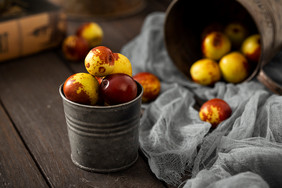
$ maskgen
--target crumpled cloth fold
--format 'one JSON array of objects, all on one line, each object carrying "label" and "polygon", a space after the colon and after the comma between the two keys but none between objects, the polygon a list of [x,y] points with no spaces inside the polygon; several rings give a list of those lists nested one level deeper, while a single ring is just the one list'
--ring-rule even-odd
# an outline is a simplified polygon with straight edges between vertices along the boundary
[{"label": "crumpled cloth fold", "polygon": [[[151,72],[159,77],[162,86],[160,95],[156,100],[148,104],[142,104],[145,110],[140,122],[139,134],[140,148],[148,159],[150,168],[157,178],[169,184],[182,186],[187,188],[226,187],[282,187],[282,97],[272,93],[265,88],[263,84],[254,79],[248,82],[244,82],[236,85],[222,82],[216,83],[214,87],[201,86],[189,80],[177,69],[168,55],[164,42],[164,24],[165,14],[161,12],[156,12],[149,15],[146,19],[139,35],[123,47],[121,52],[130,59],[133,69],[133,74],[146,71]],[[197,98],[208,100],[214,98],[221,98],[229,104],[232,110],[232,116],[224,121],[214,130],[210,131],[211,124],[200,120],[198,112],[194,107]],[[186,174],[192,174],[188,179]]]}]

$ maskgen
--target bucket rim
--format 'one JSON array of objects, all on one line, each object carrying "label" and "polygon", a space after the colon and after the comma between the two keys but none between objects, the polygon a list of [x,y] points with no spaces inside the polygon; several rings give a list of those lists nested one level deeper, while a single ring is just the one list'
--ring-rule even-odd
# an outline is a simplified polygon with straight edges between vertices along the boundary
[{"label": "bucket rim", "polygon": [[132,100],[131,101],[119,104],[106,106],[90,105],[82,104],[75,102],[72,101],[66,98],[63,92],[63,88],[64,82],[59,86],[59,93],[62,99],[67,102],[75,106],[80,107],[92,109],[111,109],[120,108],[129,105],[129,104],[137,102],[138,100],[142,101],[141,100],[143,93],[143,88],[141,84],[139,82],[135,81],[137,85],[137,96]]}]

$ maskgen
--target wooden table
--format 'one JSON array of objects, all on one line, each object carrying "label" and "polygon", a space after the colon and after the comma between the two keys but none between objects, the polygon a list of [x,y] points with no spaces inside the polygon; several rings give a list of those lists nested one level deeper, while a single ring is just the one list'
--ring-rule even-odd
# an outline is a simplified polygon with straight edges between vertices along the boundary
[{"label": "wooden table", "polygon": [[[104,174],[87,172],[75,166],[72,162],[70,156],[70,150],[65,119],[63,110],[62,101],[58,92],[59,86],[68,77],[74,73],[81,72],[86,72],[83,63],[68,62],[62,57],[61,48],[56,48],[18,59],[0,63],[0,179],[0,187],[61,187],[65,188],[70,187],[143,187],[169,187],[166,184],[158,180],[151,171],[147,163],[146,159],[141,153],[137,162],[130,168],[121,172]],[[149,5],[139,14],[124,18],[108,20],[104,20],[92,18],[82,19],[69,19],[68,34],[73,33],[77,26],[85,21],[96,21],[102,26],[105,36],[102,45],[108,46],[115,52],[119,52],[122,46],[139,34],[142,25],[145,18],[150,12],[157,11],[165,11],[170,1],[158,0],[153,1],[149,1]]]}]

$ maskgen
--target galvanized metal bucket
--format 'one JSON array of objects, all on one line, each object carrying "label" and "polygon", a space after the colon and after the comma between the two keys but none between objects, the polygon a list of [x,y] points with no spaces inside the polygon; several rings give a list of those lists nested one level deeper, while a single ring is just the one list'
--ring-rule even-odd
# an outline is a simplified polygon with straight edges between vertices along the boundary
[{"label": "galvanized metal bucket", "polygon": [[63,84],[59,87],[59,92],[62,98],[65,116],[68,129],[68,133],[71,150],[71,158],[74,164],[85,170],[104,173],[119,171],[127,168],[134,164],[138,157],[139,142],[138,131],[141,112],[141,99],[143,91],[142,87],[138,82],[138,94],[136,98],[129,102],[117,105],[109,106],[94,106],[78,104],[69,100],[64,96],[62,88]]},{"label": "galvanized metal bucket", "polygon": [[197,60],[202,57],[201,50],[201,34],[203,30],[207,25],[216,21],[223,23],[227,23],[233,21],[240,21],[249,27],[251,33],[259,33],[261,36],[261,40],[262,46],[260,59],[257,65],[253,68],[252,72],[245,81],[249,81],[257,75],[259,80],[273,91],[282,95],[282,85],[273,81],[269,75],[266,75],[262,68],[267,64],[282,47],[282,0],[201,0],[197,1],[177,0],[173,0],[167,10],[164,29],[166,47],[169,54],[174,63],[184,74],[189,79],[191,79],[190,72],[191,65]]}]

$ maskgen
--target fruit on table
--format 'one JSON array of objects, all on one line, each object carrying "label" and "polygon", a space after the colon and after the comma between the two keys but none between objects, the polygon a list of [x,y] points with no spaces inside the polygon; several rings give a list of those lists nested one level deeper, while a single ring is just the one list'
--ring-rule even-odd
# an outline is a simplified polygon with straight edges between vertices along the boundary
[{"label": "fruit on table", "polygon": [[204,57],[215,60],[219,60],[222,56],[228,53],[231,49],[231,43],[229,39],[226,35],[221,32],[215,32],[217,31],[209,33],[205,36],[202,42],[202,52],[204,56]]},{"label": "fruit on table", "polygon": [[93,22],[88,22],[79,26],[76,32],[76,35],[81,37],[85,39],[89,44],[91,48],[95,47],[101,44],[103,37],[103,31],[102,29],[97,23]]},{"label": "fruit on table", "polygon": [[192,78],[193,81],[202,85],[207,85],[205,86],[213,85],[213,84],[221,79],[221,74],[219,66],[217,62],[211,59],[205,58],[203,58],[193,63],[190,69],[190,74]]},{"label": "fruit on table", "polygon": [[115,60],[114,56],[112,52],[109,48],[102,46],[97,46],[99,47],[92,48],[89,52],[85,58],[85,66],[87,71],[94,76],[98,76],[100,77],[105,76],[111,74],[114,69],[114,64]]},{"label": "fruit on table", "polygon": [[114,68],[112,72],[110,73],[113,74],[118,73],[122,73],[126,74],[130,76],[132,76],[132,68],[131,63],[127,57],[122,54],[118,53],[113,53],[115,62],[114,63]]},{"label": "fruit on table", "polygon": [[212,125],[212,128],[216,128],[218,125],[220,123],[230,117],[232,113],[232,111],[228,103],[223,100],[218,98],[214,98],[214,99],[209,100],[202,105],[199,111],[200,120],[208,122]]},{"label": "fruit on table", "polygon": [[66,98],[74,102],[87,105],[95,105],[98,100],[99,96],[99,84],[95,77],[94,78],[91,74],[85,73],[76,73],[67,78],[63,86],[63,92]]},{"label": "fruit on table", "polygon": [[67,60],[74,61],[76,61],[83,60],[87,54],[90,48],[86,40],[81,37],[79,37],[75,35],[71,35],[67,37],[63,40],[62,47],[63,54]]},{"label": "fruit on table", "polygon": [[258,62],[259,59],[261,54],[261,47],[260,36],[259,34],[255,34],[248,37],[243,41],[241,49],[242,53],[246,56],[246,58],[250,61]]},{"label": "fruit on table", "polygon": [[142,85],[143,89],[142,102],[146,103],[155,100],[158,96],[159,94],[161,89],[161,85],[160,81],[157,76],[154,75],[154,74],[147,72],[140,72],[133,76],[133,79],[140,83]]},{"label": "fruit on table", "polygon": [[121,73],[117,73],[115,74],[111,74],[104,77],[101,83],[99,88],[100,96],[102,96],[106,104],[110,105],[114,105],[128,102],[134,99],[137,95],[137,85],[133,78],[130,76],[126,74]]},{"label": "fruit on table", "polygon": [[230,40],[233,48],[239,49],[242,43],[247,36],[248,32],[247,29],[242,23],[238,22],[232,22],[228,24],[227,25],[224,30],[224,33]]},{"label": "fruit on table", "polygon": [[249,70],[249,65],[247,60],[244,56],[244,55],[239,52],[234,51],[226,55],[220,59],[219,66],[223,77],[225,81],[232,83],[237,83],[241,82],[247,78]]}]

